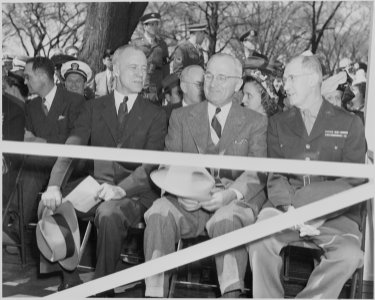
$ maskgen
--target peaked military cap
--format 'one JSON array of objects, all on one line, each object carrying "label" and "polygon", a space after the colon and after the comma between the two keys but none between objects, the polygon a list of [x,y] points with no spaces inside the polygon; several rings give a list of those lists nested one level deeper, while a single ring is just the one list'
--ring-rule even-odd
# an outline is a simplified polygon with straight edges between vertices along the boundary
[{"label": "peaked military cap", "polygon": [[203,31],[207,30],[207,24],[205,23],[199,23],[201,24],[196,24],[188,25],[188,28],[189,32],[194,32]]},{"label": "peaked military cap", "polygon": [[61,74],[65,80],[69,74],[74,73],[79,74],[85,78],[87,82],[91,80],[92,74],[91,68],[85,63],[81,61],[77,60],[72,60],[74,61],[69,61],[63,64],[61,70]]},{"label": "peaked military cap", "polygon": [[161,17],[159,13],[151,13],[147,14],[141,17],[140,20],[143,24],[146,24],[150,22],[160,21]]},{"label": "peaked military cap", "polygon": [[240,41],[243,42],[246,38],[250,36],[250,37],[254,37],[258,36],[258,35],[257,31],[253,30],[249,30],[240,37]]}]

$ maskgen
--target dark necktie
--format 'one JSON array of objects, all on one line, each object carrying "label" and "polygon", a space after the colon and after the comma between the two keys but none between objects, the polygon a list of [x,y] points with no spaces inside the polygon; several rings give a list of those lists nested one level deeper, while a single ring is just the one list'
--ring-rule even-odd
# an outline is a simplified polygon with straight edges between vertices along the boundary
[{"label": "dark necktie", "polygon": [[128,113],[128,109],[127,104],[128,98],[129,97],[125,96],[122,103],[120,104],[118,112],[118,123],[120,127],[121,128],[124,122],[125,118]]},{"label": "dark necktie", "polygon": [[45,115],[47,116],[48,114],[48,110],[47,106],[45,102],[46,102],[46,99],[44,98],[42,98],[42,109]]},{"label": "dark necktie", "polygon": [[217,118],[217,116],[221,111],[222,110],[218,107],[217,106],[214,117],[212,118],[211,125],[212,127],[215,131],[219,139],[221,138],[221,133],[222,129],[220,124]]}]

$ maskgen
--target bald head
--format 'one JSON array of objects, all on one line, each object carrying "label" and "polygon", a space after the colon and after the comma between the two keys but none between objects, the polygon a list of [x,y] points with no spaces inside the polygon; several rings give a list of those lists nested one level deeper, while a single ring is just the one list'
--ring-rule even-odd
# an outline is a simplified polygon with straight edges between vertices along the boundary
[{"label": "bald head", "polygon": [[181,83],[180,85],[184,95],[183,96],[185,103],[189,105],[201,102],[203,99],[203,91],[204,71],[202,67],[198,65],[191,65],[185,68],[184,68],[182,72],[180,77]]}]

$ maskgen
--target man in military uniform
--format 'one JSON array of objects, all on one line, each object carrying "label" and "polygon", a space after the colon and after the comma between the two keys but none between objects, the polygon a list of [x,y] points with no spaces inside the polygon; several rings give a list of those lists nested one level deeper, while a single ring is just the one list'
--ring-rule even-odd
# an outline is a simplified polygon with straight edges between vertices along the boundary
[{"label": "man in military uniform", "polygon": [[94,98],[94,94],[90,87],[86,84],[91,81],[92,75],[92,71],[90,67],[85,63],[81,61],[77,60],[72,60],[74,61],[69,61],[63,64],[61,70],[61,74],[64,79],[65,88],[69,91],[83,95],[87,101],[88,100]]},{"label": "man in military uniform", "polygon": [[147,58],[147,73],[144,86],[145,96],[151,101],[161,105],[162,86],[161,83],[163,79],[169,74],[168,48],[164,40],[159,35],[159,26],[161,17],[159,13],[150,13],[141,17],[140,21],[143,23],[144,35],[131,41],[132,44],[142,49]]},{"label": "man in military uniform", "polygon": [[[274,158],[298,159],[354,163],[365,163],[366,145],[363,124],[358,117],[323,100],[321,93],[322,71],[320,63],[316,56],[307,53],[294,58],[286,67],[283,80],[286,92],[292,108],[269,119],[268,131],[268,156]],[[280,278],[282,259],[279,254],[282,248],[290,242],[304,240],[314,243],[322,249],[323,253],[322,259],[313,271],[305,288],[295,298],[337,298],[344,284],[363,263],[363,252],[361,251],[360,212],[359,206],[356,205],[336,212],[317,220],[296,226],[252,243],[248,247],[253,277],[253,298],[284,298],[284,290]],[[258,221],[271,217],[271,212],[276,215],[308,204],[363,183],[361,179],[306,175],[270,173],[267,186],[269,200],[259,214]]]},{"label": "man in military uniform", "polygon": [[189,39],[184,41],[176,47],[175,51],[173,55],[173,73],[175,73],[179,76],[184,68],[191,65],[199,65],[204,69],[204,60],[203,51],[201,47],[206,35],[207,25],[205,24],[197,24],[188,26],[190,36]]}]

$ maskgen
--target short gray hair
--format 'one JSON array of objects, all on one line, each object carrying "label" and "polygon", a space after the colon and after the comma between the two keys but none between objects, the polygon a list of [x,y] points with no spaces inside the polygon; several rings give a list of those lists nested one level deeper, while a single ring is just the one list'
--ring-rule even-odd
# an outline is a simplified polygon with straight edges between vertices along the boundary
[{"label": "short gray hair", "polygon": [[218,53],[214,55],[210,58],[210,59],[208,63],[215,58],[228,58],[232,60],[234,67],[235,75],[238,76],[242,77],[243,69],[241,62],[235,57],[229,54],[223,53]]}]

